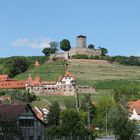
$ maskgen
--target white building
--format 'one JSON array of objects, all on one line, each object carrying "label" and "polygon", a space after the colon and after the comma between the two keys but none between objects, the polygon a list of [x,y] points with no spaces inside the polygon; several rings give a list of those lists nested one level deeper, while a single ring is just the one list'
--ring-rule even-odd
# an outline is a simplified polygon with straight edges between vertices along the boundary
[{"label": "white building", "polygon": [[140,100],[136,100],[138,101],[129,102],[128,105],[128,107],[130,111],[129,119],[132,120],[140,121]]},{"label": "white building", "polygon": [[40,77],[37,76],[34,80],[33,80],[31,76],[30,75],[26,83],[26,89],[30,91],[28,92],[32,92],[37,93],[41,95],[49,94],[56,95],[54,94],[61,95],[74,95],[75,93],[76,78],[72,76],[72,74],[68,71],[66,71],[65,74],[56,81],[41,81]]}]

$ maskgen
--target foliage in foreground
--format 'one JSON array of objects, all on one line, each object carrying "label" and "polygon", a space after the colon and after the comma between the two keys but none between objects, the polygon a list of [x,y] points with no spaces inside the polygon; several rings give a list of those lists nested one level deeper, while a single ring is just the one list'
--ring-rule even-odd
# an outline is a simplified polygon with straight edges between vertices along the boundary
[{"label": "foliage in foreground", "polygon": [[[63,111],[60,114],[60,110],[57,103],[53,103],[53,104],[50,109],[50,112],[48,118],[48,122],[49,126],[46,130],[47,135],[50,137],[56,138],[69,137],[75,138],[79,137],[82,140],[82,139],[91,135],[92,139],[93,140],[94,140],[94,135],[91,134],[85,127],[85,117],[87,117],[87,115],[83,112],[79,112],[75,109],[67,109]],[[60,121],[61,119],[61,123]]]},{"label": "foliage in foreground", "polygon": [[138,129],[135,121],[129,120],[128,115],[128,113],[124,111],[120,105],[117,109],[118,114],[115,115],[117,116],[113,116],[115,117],[111,119],[113,119],[113,123],[112,125],[113,131],[117,139],[118,140],[135,140],[137,136],[138,132]]},{"label": "foliage in foreground", "polygon": [[116,88],[113,90],[113,94],[114,100],[118,103],[124,104],[128,102],[129,101],[135,100],[140,98],[140,89],[139,85],[133,84],[129,84],[127,85],[119,87],[121,88]]}]

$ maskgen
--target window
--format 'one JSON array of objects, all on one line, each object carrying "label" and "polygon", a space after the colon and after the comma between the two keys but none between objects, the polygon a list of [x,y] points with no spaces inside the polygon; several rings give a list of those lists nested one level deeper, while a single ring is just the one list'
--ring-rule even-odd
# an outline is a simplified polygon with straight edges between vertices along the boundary
[{"label": "window", "polygon": [[34,127],[34,120],[32,119],[20,119],[19,122],[19,126],[22,127]]},{"label": "window", "polygon": [[34,120],[30,119],[28,120],[27,121],[27,126],[29,127],[33,127],[34,125]]}]

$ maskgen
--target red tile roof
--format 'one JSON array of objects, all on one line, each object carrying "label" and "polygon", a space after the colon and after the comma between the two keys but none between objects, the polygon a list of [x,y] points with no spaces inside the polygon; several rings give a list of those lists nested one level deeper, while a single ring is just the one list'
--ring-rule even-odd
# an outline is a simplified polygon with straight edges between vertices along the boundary
[{"label": "red tile roof", "polygon": [[41,79],[38,75],[31,83],[31,86],[41,86],[42,84],[41,83]]},{"label": "red tile roof", "polygon": [[132,109],[136,107],[140,107],[140,100],[136,100],[138,101],[132,101],[128,103],[128,108]]},{"label": "red tile roof", "polygon": [[57,83],[54,81],[44,81],[40,83],[50,85],[55,85]]},{"label": "red tile roof", "polygon": [[21,88],[25,88],[25,85],[26,81],[10,80],[8,81],[6,81],[0,82],[0,89],[6,89],[4,88],[10,89],[12,89],[19,88],[17,89]]},{"label": "red tile roof", "polygon": [[0,75],[0,82],[3,81],[5,81],[9,79],[8,75],[6,74],[4,75]]},{"label": "red tile roof", "polygon": [[43,112],[39,111],[38,110],[34,108],[33,110],[35,114],[38,119],[43,120],[44,119],[44,115]]},{"label": "red tile roof", "polygon": [[67,70],[64,75],[63,77],[71,77],[75,80],[77,79],[70,73],[71,72]]},{"label": "red tile roof", "polygon": [[32,77],[30,75],[27,80],[27,84],[29,84],[30,85],[33,81]]}]

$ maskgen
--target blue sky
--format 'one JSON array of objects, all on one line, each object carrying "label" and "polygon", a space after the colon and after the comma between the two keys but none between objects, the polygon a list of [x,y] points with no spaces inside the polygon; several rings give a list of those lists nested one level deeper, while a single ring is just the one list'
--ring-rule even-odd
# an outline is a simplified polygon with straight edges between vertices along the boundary
[{"label": "blue sky", "polygon": [[87,36],[87,44],[94,44],[98,49],[98,46],[104,47],[108,49],[110,55],[140,55],[140,0],[0,0],[0,57],[3,57],[19,55],[43,55],[41,51],[44,46],[48,47],[48,42],[53,40],[61,42],[60,41],[65,38],[70,40],[72,48],[76,46],[76,36],[81,34]]}]

